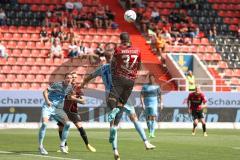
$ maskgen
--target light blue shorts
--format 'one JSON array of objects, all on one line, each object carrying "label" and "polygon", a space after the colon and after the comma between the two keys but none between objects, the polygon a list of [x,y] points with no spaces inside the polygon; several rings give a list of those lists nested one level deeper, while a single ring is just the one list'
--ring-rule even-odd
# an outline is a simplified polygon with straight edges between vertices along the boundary
[{"label": "light blue shorts", "polygon": [[48,107],[48,106],[45,102],[42,107],[42,118],[47,118],[49,119],[51,117],[55,119],[57,121],[59,121],[65,124],[66,121],[67,123],[68,119],[67,115],[62,108],[57,108],[57,107],[53,105],[50,107]]},{"label": "light blue shorts", "polygon": [[146,116],[157,116],[158,114],[157,105],[152,106],[154,105],[151,106],[151,107],[146,106],[145,111]]},{"label": "light blue shorts", "polygon": [[123,112],[125,112],[128,116],[132,114],[135,114],[135,110],[134,106],[131,106],[127,104],[125,104],[123,108],[124,108]]}]

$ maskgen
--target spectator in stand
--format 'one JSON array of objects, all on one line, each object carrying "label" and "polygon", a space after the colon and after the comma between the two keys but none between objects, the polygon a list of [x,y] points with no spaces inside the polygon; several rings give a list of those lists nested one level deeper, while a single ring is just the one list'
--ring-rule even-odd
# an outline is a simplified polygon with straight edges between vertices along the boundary
[{"label": "spectator in stand", "polygon": [[134,0],[126,0],[125,5],[126,9],[128,10],[129,9],[136,8],[137,6],[137,2]]},{"label": "spectator in stand", "polygon": [[73,38],[72,40],[68,48],[69,48],[68,53],[68,57],[73,58],[73,57],[77,57],[79,54],[79,48],[75,40]]},{"label": "spectator in stand", "polygon": [[105,49],[103,43],[99,43],[98,46],[95,51],[95,54],[99,56],[99,58],[101,61],[104,60],[105,56]]},{"label": "spectator in stand", "polygon": [[49,40],[48,33],[45,26],[42,26],[42,29],[40,31],[40,40],[43,44],[43,42],[47,42]]},{"label": "spectator in stand", "polygon": [[96,12],[95,18],[95,22],[94,23],[96,28],[103,28],[103,27],[106,23],[107,16],[106,16],[104,7],[100,5],[99,4],[98,9]]},{"label": "spectator in stand", "polygon": [[155,22],[153,23],[158,23],[160,19],[160,15],[157,9],[157,7],[154,7],[151,13],[151,21]]},{"label": "spectator in stand", "polygon": [[175,38],[176,41],[176,38],[180,36],[180,33],[178,28],[176,24],[175,22],[171,28],[171,33],[170,31],[171,36]]},{"label": "spectator in stand", "polygon": [[65,3],[65,7],[67,11],[72,11],[74,8],[74,3],[70,0],[69,0]]},{"label": "spectator in stand", "polygon": [[181,37],[185,37],[188,31],[188,27],[187,24],[186,24],[183,22],[181,22],[179,26],[180,35]]},{"label": "spectator in stand", "polygon": [[180,22],[189,23],[189,20],[186,14],[183,10],[180,10],[178,14],[180,19]]},{"label": "spectator in stand", "polygon": [[72,4],[74,4],[74,8],[75,8],[79,11],[82,9],[83,5],[80,1],[77,1]]},{"label": "spectator in stand", "polygon": [[162,38],[165,39],[166,43],[167,43],[171,44],[172,42],[171,34],[170,34],[168,30],[164,30],[162,34],[161,35]]},{"label": "spectator in stand", "polygon": [[158,53],[160,53],[165,52],[165,48],[166,42],[162,37],[161,34],[158,33],[156,39],[156,46]]},{"label": "spectator in stand", "polygon": [[60,44],[60,40],[61,39],[57,38],[56,39],[55,38],[51,47],[50,56],[50,58],[54,59],[52,58],[56,57],[60,57],[63,61],[64,56],[61,45]]},{"label": "spectator in stand", "polygon": [[140,22],[141,31],[144,33],[146,33],[149,25],[150,23],[149,19],[146,14],[144,14]]},{"label": "spectator in stand", "polygon": [[208,37],[209,39],[213,39],[216,38],[217,34],[217,29],[215,23],[211,28],[208,33]]},{"label": "spectator in stand", "polygon": [[65,40],[67,42],[72,42],[72,40],[76,40],[77,38],[77,36],[73,30],[73,28],[70,28],[69,32],[67,32]]},{"label": "spectator in stand", "polygon": [[179,23],[180,21],[180,17],[177,12],[178,11],[174,10],[170,13],[169,18],[169,22],[174,23]]},{"label": "spectator in stand", "polygon": [[49,20],[50,21],[50,25],[51,27],[58,26],[60,25],[58,15],[57,17],[56,13],[53,13]]},{"label": "spectator in stand", "polygon": [[64,30],[65,30],[64,26],[60,26],[58,34],[59,34],[59,37],[61,41],[65,41],[66,39],[66,34]]},{"label": "spectator in stand", "polygon": [[56,39],[60,39],[59,32],[59,31],[58,27],[54,27],[52,30],[51,35],[51,42],[52,42]]},{"label": "spectator in stand", "polygon": [[3,9],[1,7],[0,10],[0,26],[7,24],[6,23],[6,15]]},{"label": "spectator in stand", "polygon": [[6,48],[2,43],[0,40],[0,57],[4,58],[8,58],[8,53],[6,52]]}]

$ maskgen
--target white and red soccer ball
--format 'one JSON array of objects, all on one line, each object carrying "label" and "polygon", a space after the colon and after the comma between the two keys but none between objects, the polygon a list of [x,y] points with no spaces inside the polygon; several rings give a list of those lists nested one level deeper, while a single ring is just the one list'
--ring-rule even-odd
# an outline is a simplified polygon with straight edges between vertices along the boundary
[{"label": "white and red soccer ball", "polygon": [[125,21],[127,21],[129,23],[135,22],[135,21],[137,17],[136,12],[132,10],[128,10],[124,13],[124,17]]}]

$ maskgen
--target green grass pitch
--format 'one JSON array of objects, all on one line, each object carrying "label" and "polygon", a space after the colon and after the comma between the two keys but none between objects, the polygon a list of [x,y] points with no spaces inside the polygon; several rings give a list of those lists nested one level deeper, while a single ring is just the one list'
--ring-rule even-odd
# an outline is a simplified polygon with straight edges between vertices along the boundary
[{"label": "green grass pitch", "polygon": [[[150,142],[158,147],[154,150],[146,151],[143,144],[135,130],[120,129],[118,132],[119,136],[119,149],[121,160],[240,160],[240,130],[208,130],[208,137],[203,137],[201,129],[198,131],[196,136],[191,136],[191,129],[167,129],[157,130],[156,138],[150,140]],[[38,148],[37,137],[38,130],[20,129],[2,129],[0,132],[0,160],[42,160],[47,159],[52,160],[56,159],[77,160],[112,160],[113,156],[111,146],[108,142],[108,129],[86,129],[91,144],[96,147],[97,151],[96,153],[92,153],[86,150],[85,146],[77,131],[73,128],[70,132],[68,142],[70,150],[69,154],[65,155],[61,153],[57,153],[59,142],[57,130],[48,128],[44,144],[49,153],[48,157],[46,156],[39,156],[37,149]]]}]

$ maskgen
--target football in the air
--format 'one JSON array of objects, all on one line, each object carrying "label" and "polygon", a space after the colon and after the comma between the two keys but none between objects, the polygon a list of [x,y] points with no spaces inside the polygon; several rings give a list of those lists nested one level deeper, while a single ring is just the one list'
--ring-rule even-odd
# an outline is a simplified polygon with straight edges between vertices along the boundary
[{"label": "football in the air", "polygon": [[130,23],[135,21],[137,17],[136,12],[132,10],[127,10],[124,15],[125,22],[126,21]]}]

